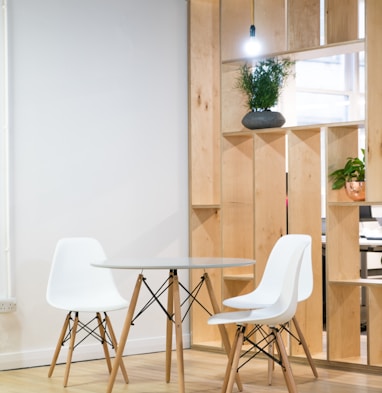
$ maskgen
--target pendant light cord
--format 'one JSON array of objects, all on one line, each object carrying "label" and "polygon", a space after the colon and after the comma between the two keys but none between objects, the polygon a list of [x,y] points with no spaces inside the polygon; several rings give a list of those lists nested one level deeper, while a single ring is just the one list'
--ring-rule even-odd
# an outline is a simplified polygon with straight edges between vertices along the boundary
[{"label": "pendant light cord", "polygon": [[254,10],[255,12],[255,0],[251,0],[251,19],[252,23],[250,24],[254,25],[255,23]]}]

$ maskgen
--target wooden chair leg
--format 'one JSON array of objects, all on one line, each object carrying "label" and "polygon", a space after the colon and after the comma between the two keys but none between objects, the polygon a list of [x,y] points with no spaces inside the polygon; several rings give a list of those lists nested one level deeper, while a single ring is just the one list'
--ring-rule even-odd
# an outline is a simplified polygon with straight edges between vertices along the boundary
[{"label": "wooden chair leg", "polygon": [[[215,314],[220,313],[220,309],[213,289],[211,281],[208,274],[205,271],[204,276],[206,285],[209,295],[212,307]],[[231,348],[230,343],[227,331],[225,325],[218,325],[218,326],[222,340],[223,346],[228,357],[232,349]],[[236,373],[236,382],[239,392],[243,391],[243,388],[239,373]]]},{"label": "wooden chair leg", "polygon": [[[268,359],[268,384],[269,386],[272,385],[272,380],[274,368],[274,363],[273,359],[269,358]],[[274,355],[274,347],[273,342],[269,344],[269,352],[273,357]]]},{"label": "wooden chair leg", "polygon": [[[104,313],[106,323],[111,339],[114,349],[115,352],[117,352],[118,348],[118,344],[112,325],[110,319],[106,313]],[[130,383],[129,382],[128,376],[123,360],[123,358],[120,363],[120,368],[124,378],[126,384]]]},{"label": "wooden chair leg", "polygon": [[78,325],[78,320],[79,320],[78,316],[78,312],[76,312],[74,321],[71,333],[71,337],[67,356],[66,367],[64,377],[64,387],[68,386],[67,385],[70,369],[75,343],[75,339]]},{"label": "wooden chair leg", "polygon": [[63,343],[68,327],[71,316],[71,312],[69,312],[66,317],[59,337],[53,357],[48,373],[48,377],[51,377],[53,373],[60,351],[63,345]]},{"label": "wooden chair leg", "polygon": [[234,383],[237,377],[238,372],[237,370],[240,358],[241,351],[243,343],[246,326],[238,326],[231,349],[229,356],[222,388],[222,393],[232,393]]},{"label": "wooden chair leg", "polygon": [[306,341],[299,324],[295,316],[292,319],[294,325],[298,336],[303,348],[313,373],[316,378],[318,378],[318,373],[313,361],[311,354]]},{"label": "wooden chair leg", "polygon": [[98,321],[98,325],[102,342],[103,349],[109,373],[110,374],[112,368],[108,346],[106,338],[105,328],[104,328],[101,316],[99,312],[97,312],[96,315]]},{"label": "wooden chair leg", "polygon": [[275,342],[276,348],[280,356],[282,365],[282,369],[284,377],[289,393],[297,393],[297,388],[291,368],[288,356],[280,333],[276,328],[271,327],[272,332],[275,336],[276,340]]}]

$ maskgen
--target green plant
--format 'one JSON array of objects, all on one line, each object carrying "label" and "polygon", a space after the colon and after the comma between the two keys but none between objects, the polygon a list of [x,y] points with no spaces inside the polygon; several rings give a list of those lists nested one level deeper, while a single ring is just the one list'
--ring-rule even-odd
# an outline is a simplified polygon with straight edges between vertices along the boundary
[{"label": "green plant", "polygon": [[268,110],[277,104],[281,91],[285,84],[286,80],[293,72],[294,68],[293,66],[295,62],[287,58],[280,59],[275,57],[259,61],[254,67],[250,66],[246,63],[240,67],[236,87],[243,91],[247,97],[246,106],[253,111],[261,111]]},{"label": "green plant", "polygon": [[348,157],[346,163],[344,167],[336,170],[329,174],[329,177],[332,182],[332,189],[336,190],[340,189],[345,186],[346,182],[353,181],[365,181],[365,149],[361,149],[363,157],[361,159],[357,157]]}]

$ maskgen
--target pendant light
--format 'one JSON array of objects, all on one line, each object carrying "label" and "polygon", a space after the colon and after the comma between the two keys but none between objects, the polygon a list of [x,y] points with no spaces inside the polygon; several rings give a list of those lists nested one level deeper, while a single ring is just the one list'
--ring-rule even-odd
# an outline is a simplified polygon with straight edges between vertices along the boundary
[{"label": "pendant light", "polygon": [[245,44],[245,51],[248,56],[253,56],[257,55],[260,51],[260,44],[257,38],[256,37],[255,16],[255,0],[250,0],[251,6],[251,23],[249,31],[249,38]]}]

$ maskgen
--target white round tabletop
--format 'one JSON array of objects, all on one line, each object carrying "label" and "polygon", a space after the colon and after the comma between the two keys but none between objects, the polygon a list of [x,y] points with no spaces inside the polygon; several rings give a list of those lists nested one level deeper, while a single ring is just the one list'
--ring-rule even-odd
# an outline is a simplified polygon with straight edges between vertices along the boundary
[{"label": "white round tabletop", "polygon": [[97,267],[117,269],[186,269],[209,268],[221,268],[243,266],[247,266],[255,264],[255,260],[251,259],[239,258],[209,257],[128,257],[124,258],[113,258],[97,263],[93,263],[92,265]]}]

